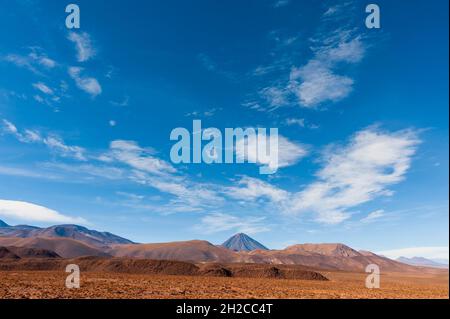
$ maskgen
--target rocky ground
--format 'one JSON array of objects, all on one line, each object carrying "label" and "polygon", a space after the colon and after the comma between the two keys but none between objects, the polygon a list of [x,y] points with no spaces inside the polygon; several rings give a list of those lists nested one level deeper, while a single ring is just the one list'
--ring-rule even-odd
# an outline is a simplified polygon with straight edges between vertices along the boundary
[{"label": "rocky ground", "polygon": [[381,276],[381,289],[365,289],[365,273],[330,272],[320,272],[330,280],[301,280],[261,278],[238,278],[197,276],[143,275],[120,273],[106,273],[85,272],[81,274],[81,289],[66,289],[65,284],[65,279],[68,274],[62,271],[0,271],[0,298],[448,298],[448,273],[413,275],[408,274],[388,273]]}]

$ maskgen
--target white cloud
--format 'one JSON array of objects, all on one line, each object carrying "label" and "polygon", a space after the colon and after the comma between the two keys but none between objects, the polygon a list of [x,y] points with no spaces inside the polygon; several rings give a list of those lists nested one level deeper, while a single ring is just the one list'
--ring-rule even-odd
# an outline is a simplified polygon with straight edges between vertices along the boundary
[{"label": "white cloud", "polygon": [[247,201],[254,201],[261,198],[265,198],[271,201],[271,202],[280,203],[289,199],[289,193],[274,186],[268,183],[258,179],[245,176],[239,180],[236,186],[229,187],[225,188],[226,195],[236,199]]},{"label": "white cloud", "polygon": [[272,87],[267,87],[262,89],[259,93],[261,97],[265,99],[268,103],[270,107],[269,109],[270,111],[275,110],[275,109],[288,104],[289,102],[288,97],[289,99],[289,92],[287,92],[284,88]]},{"label": "white cloud", "polygon": [[43,99],[40,95],[35,95],[34,94],[33,99],[39,103],[45,103],[44,97]]},{"label": "white cloud", "polygon": [[102,93],[102,89],[97,79],[90,77],[85,77],[81,76],[81,72],[83,71],[83,68],[77,67],[70,67],[69,69],[69,73],[70,77],[74,80],[78,88],[84,91],[94,97]]},{"label": "white cloud", "polygon": [[72,217],[64,215],[54,210],[38,205],[22,201],[4,200],[0,200],[0,216],[17,220],[21,220],[29,222],[59,223],[72,223],[87,224],[87,221],[85,219],[78,217]]},{"label": "white cloud", "polygon": [[372,200],[378,196],[392,196],[392,191],[387,187],[403,180],[410,166],[412,158],[420,141],[414,131],[407,130],[391,133],[382,131],[375,127],[371,127],[355,134],[347,146],[330,148],[324,155],[324,167],[316,174],[318,179],[306,188],[295,195],[290,205],[289,211],[294,214],[309,212],[314,212],[317,216],[317,221],[325,223],[339,223],[350,217],[349,209]]},{"label": "white cloud", "polygon": [[[308,147],[302,144],[293,142],[278,134],[278,148],[274,147],[276,144],[276,137],[268,134],[266,138],[258,139],[258,137],[252,138],[243,138],[236,141],[235,149],[236,157],[240,159],[246,159],[251,163],[256,163],[270,168],[275,170],[280,168],[294,165],[303,158],[308,155]],[[264,157],[258,156],[258,148],[267,149],[270,144],[270,152],[274,156],[262,156]],[[267,145],[267,138],[269,141],[269,145]]]},{"label": "white cloud", "polygon": [[[193,183],[186,180],[178,181],[174,180],[163,181],[165,180],[154,180],[154,182],[150,185],[163,192],[171,194],[177,197],[177,199],[170,202],[176,206],[196,210],[201,207],[213,207],[224,201],[223,198],[219,196],[213,185],[198,183]],[[169,204],[169,209],[172,209]]]},{"label": "white cloud", "polygon": [[119,180],[125,178],[125,171],[119,168],[101,165],[87,164],[82,164],[80,165],[71,163],[69,164],[60,163],[52,162],[41,164],[41,166],[50,171],[54,170],[63,171],[67,173],[72,173],[77,177],[70,177],[71,180],[82,177],[83,174],[89,176],[88,180],[92,180],[92,177],[97,177],[102,178],[108,180]]},{"label": "white cloud", "polygon": [[43,82],[33,83],[33,87],[45,94],[49,95],[53,95],[54,93],[54,91],[44,83]]},{"label": "white cloud", "polygon": [[39,132],[27,129],[24,132],[23,136],[24,136],[26,141],[31,142],[39,142],[43,139],[42,138]]},{"label": "white cloud", "polygon": [[301,127],[305,127],[305,119],[301,118],[290,118],[286,119],[286,124],[290,126],[293,125],[297,125]]},{"label": "white cloud", "polygon": [[384,216],[385,214],[384,210],[377,210],[368,214],[365,218],[361,219],[361,222],[366,223],[368,223],[378,219]]},{"label": "white cloud", "polygon": [[202,117],[211,117],[215,115],[218,112],[222,110],[222,108],[212,108],[202,111],[195,111],[189,112],[184,115],[187,117],[193,117],[197,118]]},{"label": "white cloud", "polygon": [[81,147],[68,145],[58,136],[54,134],[43,137],[40,132],[27,129],[22,132],[20,132],[14,124],[10,122],[3,118],[3,130],[17,138],[20,142],[27,143],[34,143],[43,144],[47,146],[50,150],[56,153],[60,156],[74,158],[78,160],[86,160],[84,153],[85,153],[85,149]]},{"label": "white cloud", "polygon": [[449,247],[442,246],[440,247],[413,247],[397,249],[381,251],[377,252],[377,254],[385,256],[392,259],[395,259],[399,257],[405,257],[409,258],[416,257],[423,257],[429,259],[442,259],[449,260]]},{"label": "white cloud", "polygon": [[96,52],[92,44],[91,38],[89,34],[85,32],[82,33],[70,32],[68,36],[68,39],[74,43],[75,43],[77,54],[77,59],[79,62],[83,62],[87,61],[93,57],[95,56]]},{"label": "white cloud", "polygon": [[129,98],[130,97],[126,96],[123,98],[124,99],[118,102],[116,101],[110,101],[110,104],[114,106],[116,106],[125,107],[129,105]]},{"label": "white cloud", "polygon": [[44,54],[38,52],[42,50],[38,50],[35,47],[32,52],[27,55],[9,54],[3,57],[2,59],[7,62],[11,63],[19,67],[27,69],[32,72],[38,74],[40,73],[38,69],[43,66],[44,68],[49,69],[56,67],[57,63],[53,60],[49,58]]},{"label": "white cloud", "polygon": [[348,17],[348,12],[352,11],[354,8],[354,4],[356,4],[352,1],[347,1],[330,7],[324,12],[323,17],[325,19],[331,19],[338,20],[343,19]]},{"label": "white cloud", "polygon": [[65,157],[71,157],[82,161],[86,160],[85,156],[84,155],[85,150],[82,148],[78,146],[74,146],[66,145],[63,140],[59,137],[55,135],[51,136],[49,136],[44,139],[43,143],[47,146],[53,151],[55,151],[59,155]]},{"label": "white cloud", "polygon": [[110,151],[106,155],[106,157],[126,164],[135,169],[145,172],[158,175],[177,172],[171,164],[152,155],[154,152],[152,149],[140,147],[135,141],[115,140],[110,143]]},{"label": "white cloud", "polygon": [[337,35],[338,40],[334,44],[332,40],[326,40],[326,42],[331,42],[331,44],[325,46],[318,49],[316,53],[317,57],[323,60],[326,60],[337,63],[342,62],[352,63],[356,63],[360,62],[363,58],[365,53],[365,48],[361,36],[355,36],[353,37],[346,32],[342,32]]},{"label": "white cloud", "polygon": [[354,81],[351,78],[334,74],[330,68],[322,62],[318,60],[312,60],[306,66],[299,68],[293,68],[290,77],[291,81],[289,85],[292,92],[295,93],[298,98],[301,105],[309,108],[313,108],[326,101],[336,102],[346,97],[352,90]]},{"label": "white cloud", "polygon": [[5,119],[3,119],[4,130],[8,133],[15,134],[19,133],[17,128],[14,124],[10,122]]},{"label": "white cloud", "polygon": [[221,213],[214,213],[206,216],[201,219],[201,224],[195,228],[200,232],[208,234],[220,232],[225,231],[229,232],[231,231],[239,233],[255,234],[257,233],[269,231],[270,229],[267,225],[264,217],[239,217]]},{"label": "white cloud", "polygon": [[315,39],[310,40],[313,44],[313,56],[303,67],[295,67],[291,69],[289,88],[298,98],[301,107],[314,108],[327,101],[336,102],[346,97],[352,92],[353,88],[354,80],[348,76],[336,74],[336,69],[344,64],[354,64],[358,63],[363,59],[366,49],[362,40],[362,36],[349,29],[338,29],[324,36],[320,35]]},{"label": "white cloud", "polygon": [[284,7],[288,5],[290,2],[290,0],[278,0],[272,5],[276,8]]},{"label": "white cloud", "polygon": [[[311,58],[303,65],[294,65],[295,53],[290,53],[283,50],[285,56],[281,59],[283,68],[278,69],[278,62],[268,67],[258,67],[253,74],[262,75],[275,69],[283,70],[290,70],[289,79],[286,83],[285,78],[280,78],[270,85],[257,92],[267,106],[256,105],[258,110],[270,111],[281,106],[295,104],[301,107],[315,109],[326,103],[335,103],[347,97],[353,91],[354,79],[345,73],[350,66],[358,64],[364,58],[366,51],[366,46],[364,42],[364,36],[353,23],[351,14],[347,17],[344,26],[336,29],[337,19],[341,19],[341,15],[335,15],[335,11],[343,11],[354,12],[354,7],[345,4],[346,10],[340,10],[345,6],[332,8],[328,10],[317,33],[310,40]],[[290,37],[286,44],[295,43],[295,37]],[[280,42],[280,36],[275,37]]]},{"label": "white cloud", "polygon": [[33,52],[29,54],[29,58],[30,58],[35,62],[47,68],[52,68],[56,67],[57,63],[52,59],[48,58],[45,54],[40,54],[36,52]]}]

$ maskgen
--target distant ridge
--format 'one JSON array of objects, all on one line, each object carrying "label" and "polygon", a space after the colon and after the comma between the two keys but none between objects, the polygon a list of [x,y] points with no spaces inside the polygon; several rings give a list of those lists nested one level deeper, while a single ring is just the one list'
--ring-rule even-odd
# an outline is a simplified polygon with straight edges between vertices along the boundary
[{"label": "distant ridge", "polygon": [[4,222],[5,221],[0,220],[0,227],[9,227],[9,225]]},{"label": "distant ridge", "polygon": [[239,233],[226,240],[221,246],[234,251],[243,251],[264,250],[269,250],[269,249],[257,241],[253,239],[247,235],[243,233]]},{"label": "distant ridge", "polygon": [[402,257],[397,258],[396,261],[406,264],[414,266],[430,267],[437,268],[441,268],[445,269],[445,268],[449,269],[449,265],[436,262],[432,260],[424,258],[425,257],[415,257],[409,258],[401,256]]},{"label": "distant ridge", "polygon": [[65,238],[79,241],[94,247],[102,247],[117,244],[133,244],[133,242],[129,240],[107,232],[100,232],[95,230],[91,230],[85,227],[77,225],[59,225],[43,228],[25,225],[10,226],[0,220],[0,237],[21,238],[34,238],[38,237],[53,238]]},{"label": "distant ridge", "polygon": [[[243,233],[236,234],[219,246],[203,240],[194,240],[178,242],[138,244],[107,232],[102,232],[75,225],[62,225],[43,228],[24,225],[10,226],[2,221],[0,229],[0,257],[8,263],[13,259],[18,259],[19,264],[24,259],[37,260],[58,260],[91,256],[107,259],[117,257],[133,260],[138,259],[166,260],[199,263],[218,263],[229,264],[234,263],[268,265],[296,265],[312,269],[319,269],[353,271],[364,271],[368,264],[378,264],[384,271],[403,272],[422,272],[449,271],[445,269],[427,268],[428,266],[417,267],[389,259],[367,251],[358,251],[341,243],[299,244],[291,246],[281,250],[270,250],[262,244]],[[228,274],[230,269],[213,268],[204,269],[207,273],[222,274]],[[261,266],[261,272],[276,276],[279,270]],[[115,267],[113,262],[107,267]]]}]

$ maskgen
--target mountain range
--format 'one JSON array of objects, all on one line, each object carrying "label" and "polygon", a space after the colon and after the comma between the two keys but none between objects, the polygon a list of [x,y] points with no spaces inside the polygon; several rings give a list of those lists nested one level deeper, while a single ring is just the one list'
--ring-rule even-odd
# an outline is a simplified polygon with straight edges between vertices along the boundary
[{"label": "mountain range", "polygon": [[409,265],[416,266],[429,267],[447,269],[448,269],[450,265],[437,262],[423,257],[415,257],[409,258],[401,256],[395,260]]},{"label": "mountain range", "polygon": [[[366,266],[370,264],[377,264],[383,271],[416,272],[424,271],[425,268],[397,261],[366,251],[357,251],[341,243],[313,244],[300,244],[291,246],[281,250],[271,250],[250,237],[241,233],[233,236],[221,245],[215,245],[207,241],[197,240],[163,243],[154,243],[140,244],[107,232],[100,232],[75,225],[61,225],[44,228],[24,225],[10,226],[0,220],[0,258],[26,258],[30,256],[47,256],[53,258],[76,258],[84,256],[104,257],[109,258],[113,257],[160,260],[168,260],[198,263],[223,263],[227,264],[242,263],[282,265],[299,265],[312,269],[320,269],[354,271],[364,271]],[[28,254],[24,253],[28,248]]]},{"label": "mountain range", "polygon": [[95,230],[91,230],[79,225],[59,225],[46,228],[41,228],[33,226],[23,225],[11,226],[0,220],[0,236],[7,237],[33,238],[37,237],[58,238],[69,238],[80,241],[93,246],[107,246],[113,244],[131,244],[134,242],[108,232],[100,232]]}]

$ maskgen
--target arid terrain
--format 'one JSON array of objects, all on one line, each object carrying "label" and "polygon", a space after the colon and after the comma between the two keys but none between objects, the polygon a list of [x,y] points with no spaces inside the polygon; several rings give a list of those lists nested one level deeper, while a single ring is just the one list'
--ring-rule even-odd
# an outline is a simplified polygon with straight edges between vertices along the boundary
[{"label": "arid terrain", "polygon": [[[367,251],[357,250],[340,243],[302,244],[293,245],[281,250],[271,250],[244,234],[236,234],[220,246],[201,240],[195,240],[176,242],[139,244],[106,232],[100,232],[75,225],[61,225],[42,229],[32,226],[10,226],[4,223],[0,230],[0,298],[212,298],[396,298],[448,298],[448,269],[408,265]],[[377,265],[381,272],[381,288],[368,290],[365,285],[367,274],[364,269],[371,264]],[[81,288],[68,289],[65,284],[68,274],[64,271],[69,264],[76,264],[81,272]]]},{"label": "arid terrain", "polygon": [[144,275],[104,272],[100,273],[92,272],[81,273],[81,289],[67,289],[64,284],[67,274],[62,271],[0,271],[0,298],[295,298],[389,298],[448,298],[448,274],[432,275],[405,275],[397,273],[386,273],[381,276],[381,289],[367,289],[364,284],[366,274],[362,273],[332,272],[324,272],[329,281],[315,280],[302,280],[259,278],[236,278],[203,276],[199,277],[168,275]]}]

